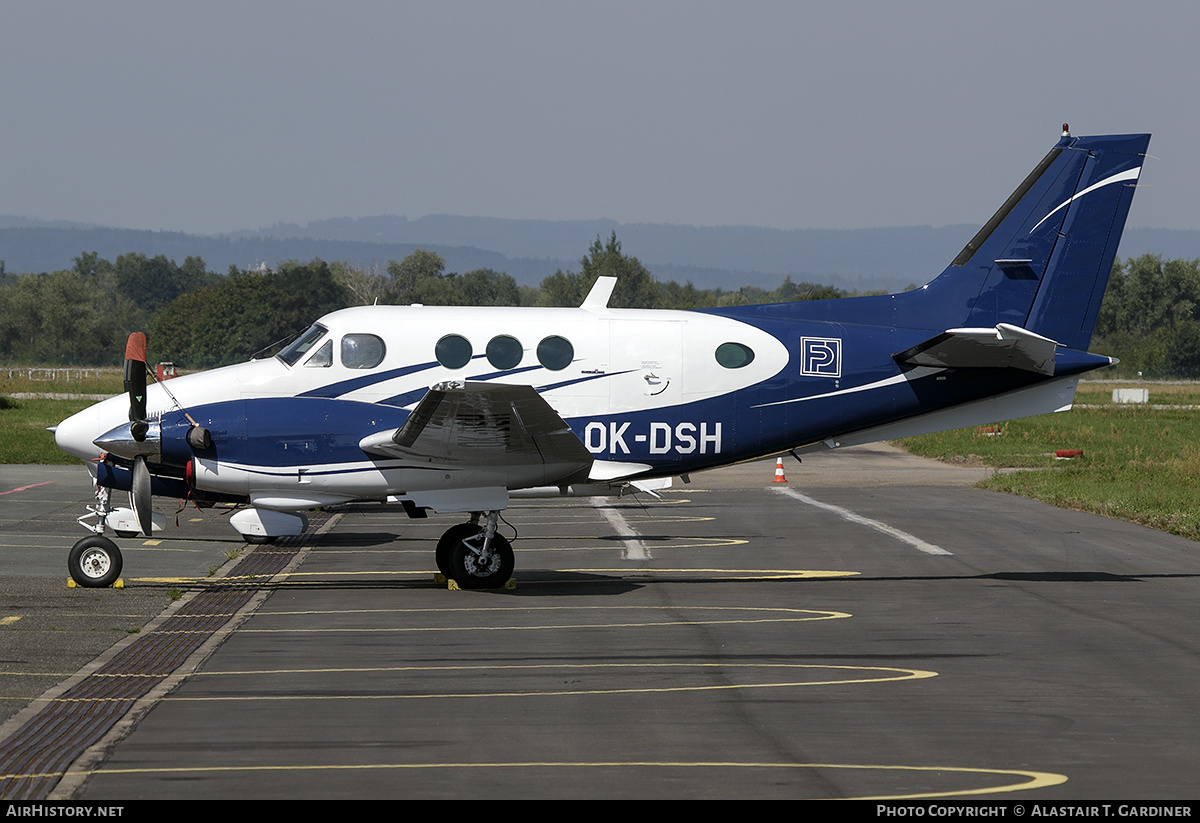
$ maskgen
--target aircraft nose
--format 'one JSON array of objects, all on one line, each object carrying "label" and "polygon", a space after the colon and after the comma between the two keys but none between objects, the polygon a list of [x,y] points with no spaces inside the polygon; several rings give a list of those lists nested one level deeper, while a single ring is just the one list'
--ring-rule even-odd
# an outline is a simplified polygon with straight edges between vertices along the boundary
[{"label": "aircraft nose", "polygon": [[86,409],[60,422],[54,429],[55,442],[58,448],[67,453],[85,460],[89,460],[99,456],[100,450],[92,441],[104,432],[98,428],[93,409]]}]

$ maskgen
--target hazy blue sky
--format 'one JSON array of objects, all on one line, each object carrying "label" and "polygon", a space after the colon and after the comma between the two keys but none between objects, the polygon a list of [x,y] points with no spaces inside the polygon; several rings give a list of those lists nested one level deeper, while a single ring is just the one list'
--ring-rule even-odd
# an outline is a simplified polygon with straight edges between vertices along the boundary
[{"label": "hazy blue sky", "polygon": [[1129,222],[1136,226],[1200,229],[1200,94],[1200,3],[1193,2],[724,2],[384,2],[376,0],[325,2],[68,2],[11,0],[0,5],[0,134],[3,150],[0,213],[93,222],[121,227],[213,232],[341,216],[453,214],[554,219],[606,217],[625,222],[836,228],[983,222],[1055,142],[1065,120],[1076,134],[1151,131],[1151,154]]}]

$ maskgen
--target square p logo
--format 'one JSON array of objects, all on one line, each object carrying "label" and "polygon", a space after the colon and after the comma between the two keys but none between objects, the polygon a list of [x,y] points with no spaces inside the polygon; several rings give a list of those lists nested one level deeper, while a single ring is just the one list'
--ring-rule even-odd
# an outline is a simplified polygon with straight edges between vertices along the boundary
[{"label": "square p logo", "polygon": [[801,374],[810,376],[831,377],[840,378],[842,340],[838,338],[823,338],[801,337]]}]

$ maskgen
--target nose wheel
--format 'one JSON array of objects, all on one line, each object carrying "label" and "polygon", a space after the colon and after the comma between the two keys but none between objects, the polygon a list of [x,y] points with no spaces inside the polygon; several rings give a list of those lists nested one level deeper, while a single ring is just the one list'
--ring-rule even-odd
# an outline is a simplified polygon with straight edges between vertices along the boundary
[{"label": "nose wheel", "polygon": [[99,588],[112,586],[119,578],[123,563],[121,552],[114,542],[100,535],[93,535],[79,540],[70,551],[68,562],[68,571],[77,585],[90,588]]}]

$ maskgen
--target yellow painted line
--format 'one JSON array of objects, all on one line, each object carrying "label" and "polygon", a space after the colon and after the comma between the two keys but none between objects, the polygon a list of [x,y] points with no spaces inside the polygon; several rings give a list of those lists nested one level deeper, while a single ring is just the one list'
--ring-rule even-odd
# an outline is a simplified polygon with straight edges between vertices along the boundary
[{"label": "yellow painted line", "polygon": [[[298,572],[210,578],[145,577],[131,578],[129,582],[150,585],[203,585],[241,584],[258,581],[271,586],[293,586],[320,585],[330,579],[353,578],[409,578],[432,579],[433,569],[406,570]],[[856,576],[862,573],[854,571],[815,570],[686,569],[630,566],[623,568],[574,568],[539,570],[554,573],[569,573],[612,574],[641,579],[648,575],[660,574],[679,575],[689,574],[722,575],[730,582],[800,579],[824,579]],[[542,583],[587,583],[591,581],[561,580],[529,581],[529,584]]]},{"label": "yellow painted line", "polygon": [[0,618],[0,626],[4,626],[11,625],[15,623],[21,619],[21,616],[7,616],[9,617]]},{"label": "yellow painted line", "polygon": [[[655,694],[713,692],[747,689],[769,689],[853,685],[926,679],[938,676],[936,672],[904,668],[807,664],[648,664],[587,665],[469,666],[406,667],[405,671],[460,671],[472,670],[493,671],[500,668],[537,670],[590,669],[597,671],[626,668],[639,671],[666,668],[691,669],[718,668],[726,671],[755,668],[786,670],[820,670],[824,671],[878,673],[873,676],[846,676],[814,680],[729,684],[707,684],[691,686],[672,686],[538,690],[498,692],[460,692],[399,694],[232,695],[199,697],[169,696],[163,700],[179,702],[256,702],[419,700],[450,699],[552,697],[565,696]],[[54,703],[130,702],[138,697],[118,697],[114,698],[57,698],[43,702]],[[209,672],[205,674],[239,674]],[[356,673],[364,670],[349,670]]]},{"label": "yellow painted line", "polygon": [[[598,545],[555,545],[536,548],[527,544],[535,541],[540,543],[547,541],[563,542],[576,541],[592,541],[597,539],[593,536],[533,535],[521,535],[518,541],[513,547],[517,554],[552,551],[612,551],[618,546],[613,543]],[[749,544],[750,540],[734,538],[695,537],[674,537],[672,539],[689,542],[675,543],[660,543],[644,535],[640,538],[646,540],[653,549],[709,548]],[[430,553],[429,542],[432,538],[411,538],[411,542],[417,543],[418,548],[346,549],[338,548],[339,555],[348,554],[403,554]]]},{"label": "yellow painted line", "polygon": [[[584,502],[594,498],[600,498],[610,506],[625,506],[641,508],[662,507],[691,503],[688,498],[672,499],[657,499],[647,493],[640,493],[620,495],[591,495],[539,497],[510,497],[510,508],[542,508],[560,506],[568,506],[574,503]],[[692,490],[679,490],[683,493],[691,493]],[[666,490],[655,490],[660,494]]]},{"label": "yellow painted line", "polygon": [[[880,673],[873,676],[846,676],[815,680],[732,684],[708,684],[689,686],[671,686],[537,690],[497,692],[471,692],[363,694],[259,695],[233,695],[198,697],[180,696],[167,696],[164,700],[182,702],[256,702],[419,700],[446,699],[512,698],[603,695],[661,694],[735,691],[745,689],[773,689],[818,686],[838,686],[926,679],[938,676],[936,672],[923,670],[883,667],[821,665],[817,664],[774,664],[773,668],[796,670],[818,670],[840,672]],[[752,668],[754,664],[742,666],[724,666],[723,669]],[[597,665],[593,668],[600,670],[618,667]],[[699,668],[681,664],[675,664],[687,668]],[[640,668],[653,668],[653,663]],[[632,664],[626,665],[631,668],[639,668]]]},{"label": "yellow painted line", "polygon": [[151,585],[162,585],[166,584],[181,585],[192,585],[204,583],[209,583],[213,584],[238,580],[237,578],[195,578],[173,577],[138,577],[128,579],[126,584],[133,583]]},{"label": "yellow painted line", "polygon": [[161,539],[153,539],[151,540],[147,540],[142,543],[143,546],[148,546],[148,547],[161,545],[162,541]]},{"label": "yellow painted line", "polygon": [[[0,677],[48,677],[67,678],[76,672],[31,672],[7,671],[5,672],[0,672]],[[10,697],[2,699],[24,699],[22,698],[14,698]]]},{"label": "yellow painted line", "polygon": [[838,612],[824,612],[808,618],[797,618],[793,617],[722,620],[692,620],[672,622],[652,621],[637,622],[565,623],[536,625],[522,624],[491,626],[482,625],[462,626],[405,627],[293,628],[264,629],[240,628],[239,633],[284,634],[350,633],[410,633],[435,632],[528,631],[604,628],[690,627],[706,625],[731,625],[808,622],[819,620],[850,618],[850,614]]},{"label": "yellow painted line", "polygon": [[[522,514],[517,520],[517,525],[522,533],[532,526],[542,527],[602,523],[604,518],[582,516],[555,516],[551,518],[543,518]],[[699,523],[716,521],[715,517],[708,516],[646,515],[640,512],[625,512],[626,518],[631,523],[654,525],[663,525],[681,523]],[[429,530],[439,533],[445,529],[445,522],[427,524]],[[579,538],[574,533],[570,538]],[[593,510],[597,515],[599,510]]]},{"label": "yellow painted line", "polygon": [[[1005,779],[1024,778],[1020,781],[962,790],[836,798],[846,800],[898,800],[968,796],[1015,792],[1056,786],[1068,782],[1065,775],[1039,771],[940,766],[920,766],[769,762],[693,761],[525,761],[521,762],[451,762],[301,765],[264,765],[188,767],[101,768],[87,771],[92,775],[146,775],[274,772],[335,772],[383,770],[410,770],[539,769],[733,769],[792,770],[805,769],[932,773],[991,776]],[[63,771],[42,774],[0,775],[0,779],[32,779],[63,776]]]},{"label": "yellow painted line", "polygon": [[525,615],[533,613],[614,611],[629,612],[645,611],[678,613],[683,612],[742,612],[778,614],[804,616],[803,620],[809,620],[811,615],[830,615],[839,617],[850,617],[848,613],[784,607],[734,606],[674,606],[606,605],[584,606],[578,605],[556,606],[497,606],[490,605],[476,607],[456,606],[432,609],[427,607],[374,609],[348,609],[277,611],[262,613],[272,616],[302,616],[325,615],[374,614],[421,615],[444,614],[456,617],[466,613],[480,613],[489,617],[510,612]]},{"label": "yellow painted line", "polygon": [[[723,547],[748,544],[750,540],[733,538],[712,538],[704,537],[688,538],[684,537],[674,539],[689,541],[685,543],[660,543],[642,533],[631,536],[622,534],[617,537],[645,542],[652,550]],[[516,554],[555,551],[612,551],[620,547],[614,542],[602,545],[564,546],[553,546],[534,548],[523,545],[526,540],[562,540],[571,538],[543,538],[521,537],[522,544],[513,548]],[[594,540],[594,536],[575,539]]]},{"label": "yellow painted line", "polygon": [[581,573],[615,573],[629,575],[632,571],[641,574],[706,574],[729,575],[731,580],[795,579],[836,578],[856,576],[862,573],[854,571],[815,570],[760,570],[738,569],[705,569],[685,568],[681,569],[650,567],[636,569],[624,568],[580,568],[554,569],[558,572]]},{"label": "yellow painted line", "polygon": [[[348,667],[252,670],[205,670],[194,672],[193,677],[251,675],[256,676],[287,675],[390,673],[439,672],[458,672],[598,670],[630,669],[636,671],[656,669],[704,670],[773,669],[831,669],[911,672],[916,670],[825,664],[691,662],[687,663],[643,662],[633,663],[540,663],[425,665],[409,665],[378,667]],[[937,676],[932,672],[924,672],[928,677]]]}]

